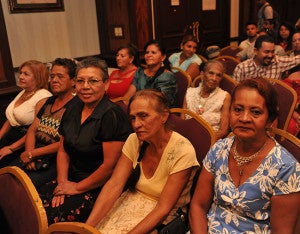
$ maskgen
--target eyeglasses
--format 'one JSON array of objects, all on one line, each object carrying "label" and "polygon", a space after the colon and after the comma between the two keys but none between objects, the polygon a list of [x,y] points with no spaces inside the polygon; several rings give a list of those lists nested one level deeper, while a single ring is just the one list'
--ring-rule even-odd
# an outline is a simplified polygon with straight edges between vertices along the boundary
[{"label": "eyeglasses", "polygon": [[94,79],[85,80],[83,79],[76,79],[75,81],[76,85],[80,86],[84,86],[85,82],[86,83],[90,86],[96,86],[99,82],[103,82],[102,80]]}]

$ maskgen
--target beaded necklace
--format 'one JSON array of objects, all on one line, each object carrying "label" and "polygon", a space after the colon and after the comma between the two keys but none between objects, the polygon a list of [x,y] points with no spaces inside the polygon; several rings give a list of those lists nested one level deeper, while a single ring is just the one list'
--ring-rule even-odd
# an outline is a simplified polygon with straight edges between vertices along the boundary
[{"label": "beaded necklace", "polygon": [[243,174],[243,169],[242,171],[241,166],[254,160],[256,157],[262,150],[265,146],[267,142],[267,140],[266,140],[262,147],[255,153],[250,156],[246,157],[243,157],[238,154],[236,147],[237,144],[236,141],[233,147],[233,154],[234,159],[236,162],[239,168],[239,173],[241,177]]}]

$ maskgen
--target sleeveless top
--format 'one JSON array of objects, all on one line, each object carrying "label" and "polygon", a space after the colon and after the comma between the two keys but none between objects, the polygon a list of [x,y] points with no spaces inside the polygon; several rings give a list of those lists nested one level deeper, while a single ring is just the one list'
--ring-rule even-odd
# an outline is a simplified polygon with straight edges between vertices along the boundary
[{"label": "sleeveless top", "polygon": [[[200,95],[199,95],[202,88],[202,83],[200,83],[198,87],[192,88],[191,87],[187,89],[186,96],[187,109],[188,109],[198,114],[199,106],[202,103],[204,111],[201,115],[201,117],[205,119],[213,128],[216,131],[218,131],[220,127],[221,113],[221,111],[227,92],[218,87],[206,98],[201,98],[200,100]],[[186,118],[191,118],[188,116],[186,116]]]},{"label": "sleeveless top", "polygon": [[15,104],[19,99],[25,91],[26,90],[22,90],[14,99],[9,105],[6,110],[6,117],[12,127],[15,127],[29,125],[33,122],[35,115],[35,111],[36,105],[41,99],[46,98],[52,96],[52,95],[48,90],[44,89],[40,89],[35,92],[35,93],[31,98],[25,101],[21,104],[15,108]]},{"label": "sleeveless top", "polygon": [[[132,82],[135,72],[137,68],[133,68],[125,72],[124,73],[119,70],[115,70],[110,74],[109,79],[109,86],[107,90],[107,94],[110,99],[112,99],[124,96],[128,90]],[[118,81],[119,82],[114,82],[114,81]]]}]

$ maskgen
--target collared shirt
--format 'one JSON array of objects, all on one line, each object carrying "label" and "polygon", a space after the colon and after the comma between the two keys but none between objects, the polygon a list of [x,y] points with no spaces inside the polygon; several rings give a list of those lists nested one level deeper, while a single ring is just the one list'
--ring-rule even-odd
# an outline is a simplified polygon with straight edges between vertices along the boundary
[{"label": "collared shirt", "polygon": [[281,76],[283,72],[292,68],[300,64],[300,55],[294,56],[295,57],[283,56],[277,56],[275,55],[274,59],[270,65],[266,66],[257,65],[254,60],[254,57],[253,59],[249,59],[237,65],[234,71],[233,77],[239,82],[246,79],[250,78],[254,78],[263,77],[268,78],[281,79]]}]

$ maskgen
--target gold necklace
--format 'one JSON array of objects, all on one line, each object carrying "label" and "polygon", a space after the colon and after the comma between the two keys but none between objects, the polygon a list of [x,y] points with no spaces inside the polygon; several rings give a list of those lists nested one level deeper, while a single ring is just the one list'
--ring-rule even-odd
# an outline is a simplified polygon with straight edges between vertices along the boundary
[{"label": "gold necklace", "polygon": [[243,171],[240,167],[247,163],[248,163],[254,160],[254,159],[262,150],[265,146],[267,142],[267,139],[265,142],[259,150],[255,153],[250,156],[247,157],[243,157],[238,154],[236,147],[237,144],[235,140],[235,143],[233,147],[233,152],[234,156],[233,154],[234,159],[236,162],[239,168],[239,173],[241,177],[243,173]]},{"label": "gold necklace", "polygon": [[35,91],[31,91],[31,92],[27,94],[24,92],[20,99],[24,101],[30,99],[35,93]]}]

